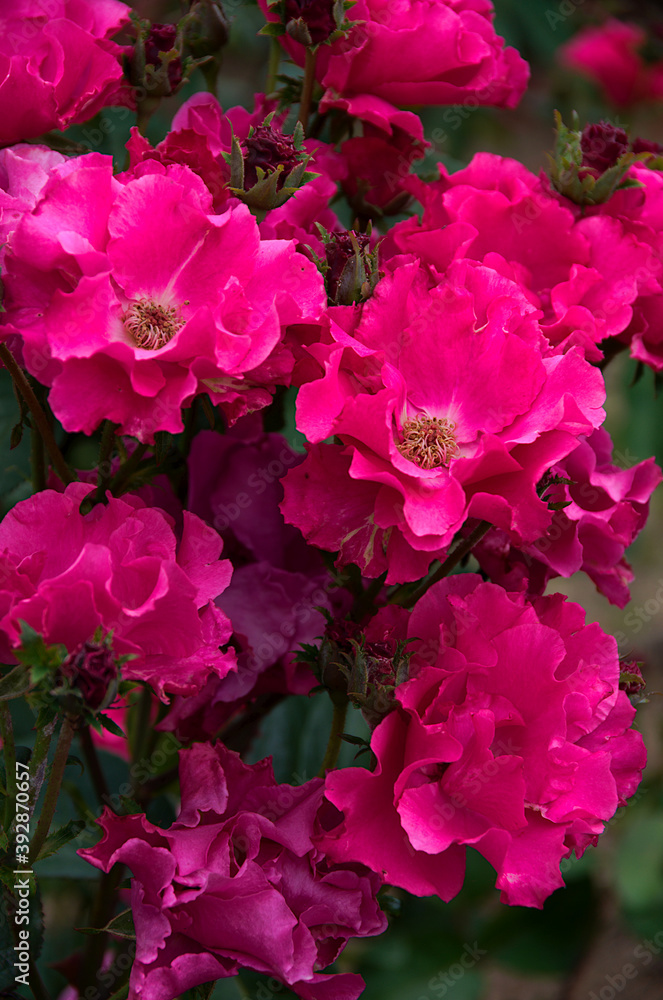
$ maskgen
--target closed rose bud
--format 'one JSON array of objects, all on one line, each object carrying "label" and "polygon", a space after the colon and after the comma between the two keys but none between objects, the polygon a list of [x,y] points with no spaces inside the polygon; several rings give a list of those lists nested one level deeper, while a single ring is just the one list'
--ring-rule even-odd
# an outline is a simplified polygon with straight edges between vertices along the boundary
[{"label": "closed rose bud", "polygon": [[87,706],[95,711],[108,706],[115,698],[117,691],[118,668],[111,649],[106,645],[88,641],[83,644],[63,661],[60,670],[71,686],[80,692]]}]

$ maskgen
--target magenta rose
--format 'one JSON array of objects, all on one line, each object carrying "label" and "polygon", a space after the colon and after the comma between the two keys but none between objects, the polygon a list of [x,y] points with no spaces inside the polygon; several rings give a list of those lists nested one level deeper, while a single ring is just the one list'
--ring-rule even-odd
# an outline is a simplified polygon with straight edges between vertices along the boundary
[{"label": "magenta rose", "polygon": [[192,693],[200,689],[210,675],[224,676],[236,668],[234,652],[223,653],[219,650],[231,637],[231,624],[213,601],[227,586],[232,572],[229,560],[219,560],[222,543],[217,533],[194,515],[184,511],[181,538],[176,538],[172,519],[161,509],[149,508],[137,497],[110,498],[83,517],[78,509],[90,486],[74,482],[62,494],[48,489],[17,504],[0,523],[0,637],[3,662],[13,659],[12,651],[19,646],[22,620],[42,635],[46,643],[62,643],[74,655],[100,631],[104,637],[112,632],[113,653],[132,657],[122,668],[123,677],[149,682],[157,693]]},{"label": "magenta rose", "polygon": [[[468,517],[485,519],[522,539],[534,541],[546,532],[551,514],[535,489],[544,472],[575,448],[579,434],[588,433],[603,421],[604,379],[575,347],[563,355],[549,356],[532,306],[518,284],[490,268],[466,260],[453,263],[444,277],[402,257],[376,286],[373,296],[358,310],[348,307],[330,310],[338,320],[346,322],[347,332],[332,323],[333,343],[308,346],[324,374],[299,389],[296,424],[312,444],[306,462],[287,473],[283,514],[311,543],[339,553],[338,563],[356,562],[367,576],[378,576],[387,568],[387,582],[402,582],[424,576],[431,560],[443,554]],[[335,444],[322,443],[333,434]]]},{"label": "magenta rose", "polygon": [[130,8],[118,0],[13,0],[4,4],[0,24],[0,145],[8,145],[37,136],[52,129],[62,129],[89,119],[105,106],[123,102],[120,94],[123,76],[121,62],[122,48],[110,40],[129,20]]},{"label": "magenta rose", "polygon": [[[531,302],[542,311],[541,327],[553,346],[561,350],[578,345],[590,360],[600,361],[603,355],[597,345],[614,336],[631,342],[636,331],[641,332],[640,307],[645,297],[660,296],[662,275],[660,237],[650,226],[629,224],[616,207],[625,203],[621,198],[581,214],[577,206],[552,192],[546,178],[534,175],[517,161],[487,153],[478,153],[466,168],[449,175],[441,166],[440,179],[428,184],[413,178],[405,184],[424,206],[422,221],[415,218],[396,225],[385,239],[383,253],[414,253],[440,271],[451,259],[465,257],[480,261],[518,282]],[[647,197],[657,205],[660,182],[657,177],[647,184]],[[640,168],[637,175],[656,172]],[[634,207],[638,198],[627,203]]]},{"label": "magenta rose", "polygon": [[323,801],[324,782],[318,778],[298,787],[276,784],[269,759],[249,767],[222,745],[199,744],[180,754],[181,807],[178,819],[165,831],[138,815],[118,817],[107,809],[99,820],[105,835],[98,845],[80,852],[85,859],[106,872],[118,861],[132,870],[131,906],[137,934],[136,955],[131,974],[129,1000],[171,1000],[198,984],[234,975],[243,967],[261,972],[290,987],[302,1000],[357,1000],[365,986],[359,975],[320,972],[334,961],[350,937],[376,936],[387,927],[375,897],[382,880],[359,863],[330,863],[312,840]]},{"label": "magenta rose", "polygon": [[[318,49],[316,77],[325,91],[321,104],[322,111],[338,105],[363,120],[372,102],[376,103],[375,111],[386,124],[389,116],[385,105],[424,105],[464,104],[515,107],[524,92],[529,74],[528,65],[514,48],[504,46],[503,39],[496,35],[492,24],[493,8],[491,0],[396,0],[388,5],[376,0],[359,0],[348,12],[349,19],[356,23],[344,37]],[[305,47],[284,34],[280,40],[292,58],[303,66]],[[266,0],[260,0],[260,5],[270,20],[277,20],[277,14],[268,8]]]},{"label": "magenta rose", "polygon": [[292,358],[280,352],[284,326],[318,316],[326,304],[323,282],[314,265],[283,240],[261,240],[256,221],[245,206],[233,200],[219,215],[213,212],[211,194],[200,178],[186,167],[147,160],[120,181],[112,175],[112,158],[93,153],[54,167],[33,212],[24,216],[13,235],[4,278],[6,332],[21,334],[25,367],[51,389],[49,403],[66,429],[91,434],[104,418],[120,424],[120,431],[150,442],[157,431],[181,432],[183,425],[181,411],[201,392],[222,406],[230,422],[245,412],[268,405],[276,383],[288,381]]},{"label": "magenta rose", "polygon": [[[644,526],[648,513],[650,496],[661,481],[661,471],[652,458],[620,467],[612,462],[612,442],[607,432],[601,427],[580,443],[569,456],[553,467],[540,485],[551,503],[567,504],[553,514],[551,524],[544,536],[532,544],[521,548],[511,545],[505,532],[491,531],[472,551],[491,580],[513,591],[525,587],[529,597],[542,594],[549,580],[557,576],[570,577],[579,570],[585,572],[602,594],[619,607],[624,607],[630,599],[629,586],[634,576],[623,554]],[[570,482],[554,485],[556,477]]]},{"label": "magenta rose", "polygon": [[371,743],[378,764],[373,772],[354,767],[327,774],[325,795],[344,813],[344,822],[320,840],[321,846],[335,862],[360,861],[383,874],[386,881],[419,895],[435,894],[447,901],[458,893],[463,883],[466,847],[472,846],[494,866],[504,903],[540,907],[548,895],[563,884],[559,863],[574,850],[579,857],[638,785],[646,758],[640,733],[629,729],[635,713],[625,693],[619,690],[620,668],[615,640],[595,624],[585,625],[585,610],[557,594],[529,603],[522,594],[511,594],[471,573],[445,579],[433,586],[412,612],[407,629],[413,678],[395,689],[398,705],[375,729]]},{"label": "magenta rose", "polygon": [[558,58],[562,64],[583,74],[601,87],[610,102],[620,107],[625,107],[639,101],[663,98],[663,63],[659,61],[650,65],[646,64],[641,53],[647,41],[647,35],[644,29],[635,24],[610,18],[598,27],[585,27],[558,50]]}]

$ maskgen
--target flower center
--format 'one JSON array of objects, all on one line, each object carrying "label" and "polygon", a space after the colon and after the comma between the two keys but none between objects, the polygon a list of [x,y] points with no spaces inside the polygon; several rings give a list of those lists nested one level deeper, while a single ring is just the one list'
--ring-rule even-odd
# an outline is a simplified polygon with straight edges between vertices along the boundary
[{"label": "flower center", "polygon": [[178,309],[171,306],[164,306],[146,298],[132,304],[123,317],[125,327],[132,337],[138,347],[149,350],[157,350],[165,346],[184,324]]},{"label": "flower center", "polygon": [[397,444],[398,449],[405,458],[422,468],[428,470],[446,465],[459,453],[454,433],[456,424],[446,418],[431,417],[421,414],[415,418],[406,420],[402,427],[402,441]]}]

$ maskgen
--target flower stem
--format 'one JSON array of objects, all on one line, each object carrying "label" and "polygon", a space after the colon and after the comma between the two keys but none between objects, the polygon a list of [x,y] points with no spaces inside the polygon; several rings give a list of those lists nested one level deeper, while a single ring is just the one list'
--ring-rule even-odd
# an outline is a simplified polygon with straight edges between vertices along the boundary
[{"label": "flower stem", "polygon": [[65,716],[63,720],[41,812],[35,833],[30,844],[29,860],[30,866],[36,860],[47,838],[55,811],[58,797],[74,733],[74,728],[70,720]]},{"label": "flower stem", "polygon": [[38,492],[46,489],[46,472],[43,439],[39,430],[35,425],[31,429],[31,458],[32,482],[34,491]]},{"label": "flower stem", "polygon": [[152,706],[152,692],[148,686],[143,686],[133,712],[132,726],[130,732],[131,759],[133,763],[141,762],[146,754],[152,732],[150,721]]},{"label": "flower stem", "polygon": [[117,425],[110,420],[106,420],[103,427],[97,471],[97,489],[96,496],[97,502],[105,503],[106,497],[106,492],[110,485],[112,479],[111,474],[112,465],[111,460],[116,443],[116,431]]},{"label": "flower stem", "polygon": [[15,744],[12,719],[8,703],[0,702],[0,734],[2,738],[6,778],[6,788],[7,796],[5,802],[3,828],[7,833],[12,825],[15,811],[16,781],[16,759]]},{"label": "flower stem", "polygon": [[456,547],[432,575],[423,581],[419,587],[412,593],[408,593],[407,585],[399,587],[391,597],[389,603],[399,604],[406,608],[411,608],[436,583],[450,574],[451,570],[460,562],[485,535],[492,526],[490,522],[483,520],[476,526],[468,537],[460,541]]},{"label": "flower stem", "polygon": [[110,793],[91,734],[89,726],[84,726],[80,731],[79,735],[82,749],[89,772],[92,783],[100,803],[102,807],[107,805],[111,801]]},{"label": "flower stem", "polygon": [[306,49],[305,64],[305,69],[300,106],[299,119],[306,137],[308,125],[308,122],[315,79],[315,72],[317,56],[317,50],[309,47]]},{"label": "flower stem", "polygon": [[124,491],[123,487],[137,469],[149,446],[147,443],[140,443],[136,447],[127,460],[121,467],[111,481],[109,487],[113,496],[119,496]]},{"label": "flower stem", "polygon": [[46,773],[47,757],[56,723],[56,717],[49,722],[36,726],[36,738],[30,761],[30,792],[29,811],[32,816],[40,793]]},{"label": "flower stem", "polygon": [[76,478],[68,466],[56,442],[47,418],[26,376],[5,344],[0,344],[0,359],[9,372],[15,385],[25,401],[28,407],[50,457],[52,465],[62,481],[66,484],[73,482]]},{"label": "flower stem", "polygon": [[335,766],[340,751],[345,724],[348,702],[347,696],[336,693],[333,699],[334,710],[331,729],[325,755],[319,773],[318,777],[324,777],[327,771]]},{"label": "flower stem", "polygon": [[267,78],[265,86],[265,94],[267,97],[275,91],[276,87],[277,77],[281,56],[281,47],[276,38],[272,38],[271,42],[269,58]]}]

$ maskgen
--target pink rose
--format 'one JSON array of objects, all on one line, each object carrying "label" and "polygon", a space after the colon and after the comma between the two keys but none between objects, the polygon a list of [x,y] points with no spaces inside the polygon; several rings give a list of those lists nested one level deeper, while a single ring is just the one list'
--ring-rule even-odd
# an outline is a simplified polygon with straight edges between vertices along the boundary
[{"label": "pink rose", "polygon": [[118,0],[13,0],[4,4],[0,24],[0,145],[7,145],[37,136],[52,129],[62,129],[89,119],[105,106],[122,102],[120,91],[122,82],[121,47],[110,40],[129,20],[130,9]]},{"label": "pink rose", "polygon": [[510,904],[541,907],[548,895],[563,884],[559,863],[574,850],[579,857],[637,786],[646,760],[641,735],[629,728],[635,712],[624,692],[619,690],[620,668],[615,640],[596,624],[584,625],[585,610],[557,594],[529,603],[522,594],[511,594],[471,573],[450,577],[433,586],[412,612],[407,630],[413,678],[395,689],[399,705],[376,727],[370,744],[378,762],[374,772],[352,767],[326,775],[326,796],[344,813],[344,822],[320,840],[320,845],[335,862],[358,860],[384,875],[385,880],[418,895],[436,894],[449,901],[463,884],[466,846],[472,846],[494,866],[503,901]]},{"label": "pink rose", "polygon": [[[537,320],[537,312],[517,284],[488,267],[465,261],[455,261],[443,277],[411,260],[393,258],[389,271],[363,306],[330,309],[348,328],[331,323],[332,344],[311,344],[307,350],[319,363],[322,376],[299,389],[296,424],[312,444],[306,461],[286,475],[283,514],[313,545],[339,552],[338,563],[356,562],[368,577],[388,571],[387,582],[403,582],[424,576],[431,561],[443,554],[468,517],[485,519],[520,538],[533,541],[545,533],[551,514],[535,492],[541,475],[576,447],[577,437],[602,423],[603,377],[574,347],[564,355],[549,356]],[[334,434],[337,444],[321,443]]]},{"label": "pink rose", "polygon": [[[394,0],[388,5],[376,0],[359,0],[348,13],[349,20],[358,22],[344,37],[318,50],[316,77],[325,90],[320,110],[341,105],[351,114],[364,119],[367,101],[378,101],[386,105],[417,105],[464,104],[515,107],[525,89],[529,74],[528,66],[515,49],[504,46],[503,39],[496,35],[492,23],[493,7],[489,0]],[[293,59],[303,66],[305,47],[284,34],[280,40]],[[266,0],[260,0],[260,5],[271,21],[277,19],[276,13],[268,8]]]},{"label": "pink rose", "polygon": [[288,381],[292,358],[280,350],[285,325],[317,318],[327,302],[323,282],[314,265],[283,240],[261,240],[256,221],[247,208],[233,199],[219,215],[213,212],[210,191],[188,167],[147,160],[132,174],[113,177],[111,158],[92,153],[54,168],[33,212],[25,215],[13,234],[11,252],[6,255],[5,298],[7,333],[21,333],[24,364],[50,390],[49,402],[66,429],[91,434],[104,418],[119,423],[121,431],[149,442],[160,429],[176,433],[183,429],[181,410],[202,392],[221,405],[231,423],[242,413],[268,405],[276,383]]},{"label": "pink rose", "polygon": [[0,635],[5,663],[20,642],[21,621],[25,621],[49,643],[62,643],[74,654],[99,631],[105,636],[112,631],[113,653],[133,657],[122,668],[123,677],[149,682],[161,697],[167,692],[192,693],[200,689],[210,675],[224,676],[236,668],[234,653],[221,653],[219,647],[227,643],[232,632],[229,620],[212,602],[230,583],[230,561],[218,559],[223,545],[217,533],[192,514],[184,511],[182,535],[178,543],[171,518],[162,510],[147,507],[142,500],[129,495],[100,504],[84,517],[77,508],[91,489],[84,483],[73,483],[62,494],[48,489],[17,504],[0,523],[2,578],[0,594]]},{"label": "pink rose", "polygon": [[585,27],[557,51],[562,64],[587,76],[601,87],[610,101],[621,108],[642,100],[663,99],[663,62],[646,65],[640,52],[647,41],[646,32],[638,25],[609,18],[604,24],[597,27]]},{"label": "pink rose", "polygon": [[[661,471],[652,458],[622,467],[612,463],[612,442],[607,432],[601,427],[580,443],[572,453],[551,469],[540,485],[551,483],[543,490],[551,503],[567,503],[566,507],[553,513],[551,524],[544,536],[532,544],[518,548],[510,544],[504,532],[491,531],[472,551],[489,578],[510,590],[526,587],[529,596],[542,594],[547,582],[556,576],[570,577],[578,571],[584,571],[607,598],[621,608],[630,600],[629,584],[634,576],[623,554],[644,526],[648,513],[650,496],[661,481]],[[553,485],[556,477],[572,481],[567,485]]]},{"label": "pink rose", "polygon": [[94,847],[79,852],[87,861],[107,872],[118,861],[132,870],[131,906],[137,933],[136,954],[130,981],[129,1000],[172,1000],[188,989],[208,981],[235,975],[243,966],[276,978],[305,1000],[357,1000],[364,986],[361,976],[318,972],[333,962],[350,937],[379,935],[387,926],[375,898],[381,879],[356,862],[333,864],[312,844],[325,783],[318,778],[298,787],[276,784],[269,759],[249,767],[221,744],[199,744],[180,754],[181,809],[177,821],[165,831],[138,815],[119,817],[106,809],[100,821],[105,837]]}]

